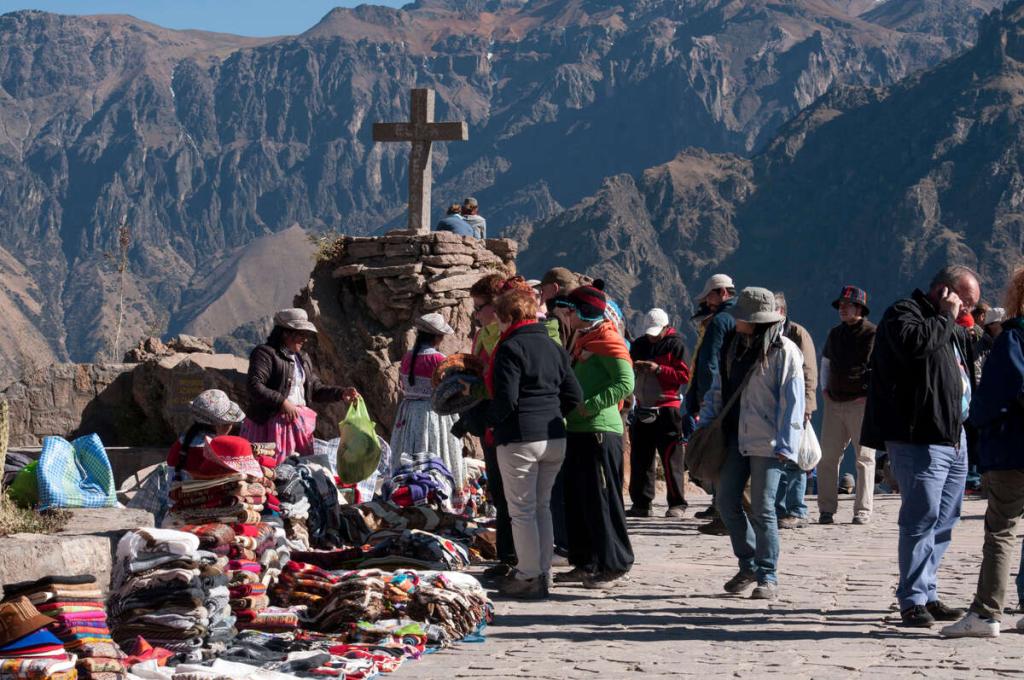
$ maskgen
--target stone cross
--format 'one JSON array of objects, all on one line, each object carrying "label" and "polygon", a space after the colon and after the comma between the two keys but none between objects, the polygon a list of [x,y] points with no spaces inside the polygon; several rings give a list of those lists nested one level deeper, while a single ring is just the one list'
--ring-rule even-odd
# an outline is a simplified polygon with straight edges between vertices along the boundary
[{"label": "stone cross", "polygon": [[411,110],[410,121],[395,123],[374,123],[373,128],[373,141],[378,142],[413,142],[409,158],[409,169],[408,230],[415,233],[430,232],[431,192],[432,185],[431,148],[432,142],[447,141],[468,141],[468,125],[464,122],[434,122],[435,93],[432,89],[418,88],[411,90]]}]

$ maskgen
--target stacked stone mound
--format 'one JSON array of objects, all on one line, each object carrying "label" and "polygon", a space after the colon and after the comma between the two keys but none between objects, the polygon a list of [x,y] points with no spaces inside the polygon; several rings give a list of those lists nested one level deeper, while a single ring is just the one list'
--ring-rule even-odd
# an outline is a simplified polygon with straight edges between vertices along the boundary
[{"label": "stacked stone mound", "polygon": [[[469,350],[473,308],[468,289],[484,275],[495,272],[509,275],[514,272],[518,245],[507,238],[482,240],[441,232],[419,235],[397,232],[381,237],[341,237],[318,263],[308,287],[296,298],[296,304],[305,308],[320,330],[314,354],[317,366],[326,380],[357,387],[367,400],[372,415],[385,433],[391,428],[398,403],[398,365],[404,353],[412,347],[415,335],[411,322],[418,316],[430,312],[439,312],[455,330],[455,335],[446,339],[440,350],[446,353]],[[323,436],[333,436],[341,411],[336,405],[320,420],[319,431]]]}]

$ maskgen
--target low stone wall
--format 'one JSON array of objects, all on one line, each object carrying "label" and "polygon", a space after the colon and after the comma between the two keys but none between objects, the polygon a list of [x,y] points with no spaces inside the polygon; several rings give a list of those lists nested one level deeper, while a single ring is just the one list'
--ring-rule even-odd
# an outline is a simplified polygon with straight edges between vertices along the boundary
[{"label": "low stone wall", "polygon": [[[371,413],[385,435],[391,431],[400,397],[398,367],[404,353],[410,349],[416,336],[411,321],[428,312],[439,312],[456,332],[440,346],[446,354],[470,350],[473,308],[468,289],[485,274],[499,272],[510,276],[515,270],[516,242],[505,239],[482,240],[441,232],[413,236],[399,232],[380,237],[341,237],[328,255],[317,264],[309,284],[296,299],[296,304],[305,308],[321,331],[311,351],[324,380],[356,387],[365,397]],[[342,407],[334,405],[325,409],[318,430],[323,437],[335,435]]]}]

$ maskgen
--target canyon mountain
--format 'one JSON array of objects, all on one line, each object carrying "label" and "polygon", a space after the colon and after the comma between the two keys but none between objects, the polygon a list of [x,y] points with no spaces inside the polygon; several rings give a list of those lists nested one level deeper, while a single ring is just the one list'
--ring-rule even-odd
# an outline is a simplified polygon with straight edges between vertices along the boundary
[{"label": "canyon mountain", "polygon": [[[479,198],[493,235],[511,235],[524,247],[523,271],[536,275],[560,251],[574,267],[606,274],[612,291],[633,311],[658,301],[679,315],[691,307],[685,290],[717,266],[733,266],[750,280],[777,265],[791,269],[778,284],[812,281],[829,289],[843,277],[825,248],[850,243],[874,255],[863,274],[871,283],[902,285],[941,255],[921,235],[934,236],[946,251],[971,256],[993,277],[1008,266],[984,218],[1014,210],[1013,195],[996,191],[1014,181],[1016,129],[1012,124],[1012,95],[1015,52],[996,38],[1014,34],[1017,9],[986,16],[997,0],[684,0],[529,0],[422,0],[399,10],[372,6],[334,10],[303,35],[269,39],[169,30],[125,16],[70,17],[25,10],[0,16],[0,332],[7,350],[0,359],[0,383],[29,365],[117,358],[142,335],[192,332],[227,337],[239,329],[252,336],[262,318],[290,299],[312,269],[316,235],[377,233],[404,223],[407,148],[371,142],[371,123],[408,116],[408,88],[430,86],[438,92],[437,119],[469,122],[470,142],[436,146],[434,208],[471,194]],[[981,67],[995,83],[984,90],[966,75]],[[998,233],[1012,243],[1015,223],[1007,216]],[[792,269],[802,251],[811,266],[804,274]],[[989,145],[972,156],[981,133]],[[998,142],[1006,156],[986,157]]]}]

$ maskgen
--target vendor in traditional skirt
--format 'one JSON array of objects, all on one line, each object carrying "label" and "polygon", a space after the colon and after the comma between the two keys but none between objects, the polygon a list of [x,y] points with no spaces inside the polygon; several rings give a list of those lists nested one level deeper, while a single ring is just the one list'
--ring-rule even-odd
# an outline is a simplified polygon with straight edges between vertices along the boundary
[{"label": "vendor in traditional skirt", "polygon": [[431,408],[432,377],[436,368],[447,357],[437,349],[444,338],[455,332],[439,313],[430,313],[417,318],[413,323],[417,332],[413,348],[404,355],[400,367],[400,384],[402,399],[397,414],[390,444],[392,454],[391,469],[398,470],[402,453],[413,454],[427,452],[446,466],[454,479],[453,495],[448,504],[453,512],[461,513],[466,503],[466,470],[461,440],[450,433],[455,420],[449,415],[440,415]]},{"label": "vendor in traditional skirt", "polygon": [[320,402],[353,401],[360,396],[354,388],[325,385],[316,373],[308,355],[303,350],[304,345],[318,331],[301,308],[291,308],[278,311],[274,317],[274,327],[266,343],[255,348],[249,357],[248,388],[251,404],[241,428],[241,435],[253,443],[276,443],[279,458],[294,454],[311,454],[313,450],[313,435],[316,424],[316,413],[307,406],[314,401]]}]

